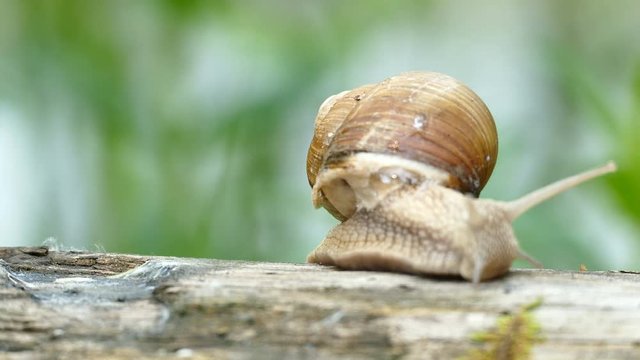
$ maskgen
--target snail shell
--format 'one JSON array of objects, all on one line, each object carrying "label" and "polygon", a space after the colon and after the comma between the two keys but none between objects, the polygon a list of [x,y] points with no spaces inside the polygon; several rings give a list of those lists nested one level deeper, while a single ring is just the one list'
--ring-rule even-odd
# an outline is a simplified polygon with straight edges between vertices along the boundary
[{"label": "snail shell", "polygon": [[436,177],[441,185],[477,196],[488,180],[494,167],[497,156],[498,147],[496,127],[489,111],[480,98],[463,84],[449,76],[437,73],[410,72],[390,78],[378,84],[365,86],[330,97],[320,108],[316,122],[316,127],[307,158],[307,172],[310,184],[314,189],[315,204],[326,207],[337,219],[343,220],[354,214],[356,202],[353,191],[353,183],[345,184],[341,177],[327,178],[316,187],[318,173],[329,170],[350,168],[356,154],[379,154],[376,163],[393,167],[398,159],[405,159],[414,165],[406,175],[421,178],[437,173]]},{"label": "snail shell", "polygon": [[384,270],[433,275],[459,275],[475,282],[499,276],[507,272],[515,258],[521,257],[540,265],[519,248],[511,223],[520,214],[536,204],[583,181],[616,169],[612,164],[566,179],[512,202],[502,202],[476,198],[488,180],[494,167],[498,148],[496,127],[489,111],[480,98],[465,85],[446,75],[430,72],[410,72],[386,79],[378,84],[367,85],[332,96],[321,105],[315,123],[315,130],[307,158],[307,173],[315,206],[325,208],[341,222],[307,258],[311,262],[351,269]]}]

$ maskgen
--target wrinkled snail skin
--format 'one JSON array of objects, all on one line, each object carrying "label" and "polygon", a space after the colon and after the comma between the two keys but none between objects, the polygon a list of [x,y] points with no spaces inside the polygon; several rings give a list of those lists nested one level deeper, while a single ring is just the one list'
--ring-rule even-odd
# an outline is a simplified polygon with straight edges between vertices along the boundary
[{"label": "wrinkled snail skin", "polygon": [[552,184],[512,202],[504,202],[476,198],[489,177],[497,159],[497,135],[492,117],[485,105],[470,89],[451,77],[436,73],[411,72],[390,78],[378,84],[368,85],[330,97],[320,108],[307,160],[307,170],[314,206],[325,208],[342,223],[336,226],[307,258],[309,262],[335,266],[346,269],[379,270],[431,275],[461,276],[476,283],[506,274],[516,257],[525,259],[537,266],[541,265],[520,249],[512,227],[512,221],[532,206],[589,179],[615,170],[615,165],[611,163]]},{"label": "wrinkled snail skin", "polygon": [[443,275],[461,275],[469,280],[473,278],[476,265],[482,268],[480,281],[506,272],[518,254],[518,247],[506,214],[497,207],[489,203],[476,206],[477,200],[442,186],[421,186],[417,188],[400,188],[390,194],[373,209],[362,209],[330,232],[322,243],[308,258],[309,262],[335,265],[341,268],[396,271],[409,273]]}]

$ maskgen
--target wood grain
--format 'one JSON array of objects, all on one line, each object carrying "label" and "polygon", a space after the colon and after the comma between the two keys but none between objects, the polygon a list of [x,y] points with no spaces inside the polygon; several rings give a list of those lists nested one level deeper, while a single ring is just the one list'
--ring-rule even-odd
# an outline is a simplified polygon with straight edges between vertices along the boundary
[{"label": "wood grain", "polygon": [[543,303],[531,312],[540,327],[541,341],[533,345],[532,357],[542,359],[640,359],[640,274],[618,272],[575,272],[544,270],[514,270],[504,278],[476,285],[456,279],[438,279],[391,273],[344,271],[310,264],[268,263],[54,251],[40,248],[0,248],[0,358],[15,359],[160,359],[177,358],[210,359],[449,359],[464,356],[481,345],[471,340],[473,334],[492,330],[499,316],[516,311],[540,297]]}]

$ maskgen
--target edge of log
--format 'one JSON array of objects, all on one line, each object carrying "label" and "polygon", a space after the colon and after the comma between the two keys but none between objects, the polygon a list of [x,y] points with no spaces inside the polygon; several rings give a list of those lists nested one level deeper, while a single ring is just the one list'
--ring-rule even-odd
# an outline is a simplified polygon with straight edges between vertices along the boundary
[{"label": "edge of log", "polygon": [[[58,358],[160,359],[165,358],[263,358],[267,359],[308,358],[379,359],[473,358],[490,353],[492,348],[516,345],[513,338],[528,345],[534,358],[557,359],[633,359],[640,358],[640,275],[632,272],[582,272],[543,270],[513,270],[501,279],[475,285],[456,279],[441,279],[380,272],[346,271],[310,264],[272,263],[60,251],[52,251],[45,247],[0,248],[0,350],[9,359]],[[519,313],[533,321],[525,329],[538,328],[540,333],[531,338],[499,335],[501,320],[518,319]],[[478,334],[492,334],[499,342],[478,342]],[[540,305],[523,313],[522,309],[538,300]]]}]

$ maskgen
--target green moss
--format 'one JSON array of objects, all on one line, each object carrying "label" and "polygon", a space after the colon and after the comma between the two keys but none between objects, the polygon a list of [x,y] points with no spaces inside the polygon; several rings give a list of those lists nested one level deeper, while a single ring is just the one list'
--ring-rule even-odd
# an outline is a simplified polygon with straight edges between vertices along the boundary
[{"label": "green moss", "polygon": [[514,314],[510,314],[504,315],[498,318],[495,328],[488,331],[474,334],[471,339],[475,342],[483,345],[479,348],[475,348],[468,352],[462,359],[475,360],[503,359],[507,360],[528,359],[530,356],[530,352],[532,345],[543,340],[540,335],[540,327],[531,312],[542,304],[542,299],[539,298],[533,302],[524,306]]}]

